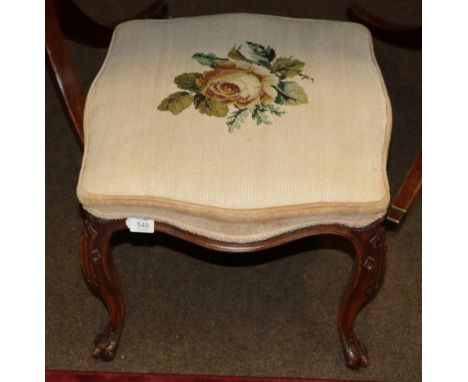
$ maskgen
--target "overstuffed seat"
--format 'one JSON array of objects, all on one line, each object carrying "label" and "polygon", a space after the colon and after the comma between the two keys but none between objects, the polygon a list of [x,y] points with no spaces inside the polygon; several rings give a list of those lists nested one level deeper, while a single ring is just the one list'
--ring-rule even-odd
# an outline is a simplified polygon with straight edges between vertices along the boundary
[{"label": "overstuffed seat", "polygon": [[391,110],[384,83],[373,53],[371,35],[363,26],[354,23],[245,14],[230,14],[166,20],[147,20],[126,22],[117,27],[106,59],[87,97],[84,118],[85,152],[77,191],[79,199],[86,210],[95,216],[108,219],[133,217],[152,219],[213,239],[234,243],[248,243],[262,240],[307,226],[329,224],[364,227],[385,215],[390,196],[386,172],[386,164],[391,126]]},{"label": "overstuffed seat", "polygon": [[[100,24],[84,14],[72,0],[46,0],[46,47],[50,63],[71,120],[80,139],[84,138],[84,155],[77,192],[83,207],[79,263],[89,289],[104,302],[108,312],[107,324],[94,340],[93,357],[108,361],[115,358],[125,321],[124,293],[111,253],[111,239],[115,233],[126,230],[169,235],[212,250],[231,253],[258,252],[306,237],[328,234],[348,239],[354,248],[353,265],[350,278],[343,292],[337,316],[337,330],[347,366],[358,369],[370,365],[367,349],[355,334],[354,325],[358,312],[375,297],[383,281],[387,248],[383,219],[389,200],[386,163],[391,127],[391,110],[384,83],[373,53],[371,36],[365,27],[352,23],[242,14],[231,14],[177,19],[123,22],[117,27]],[[64,31],[72,38],[90,45],[107,47],[112,37],[107,57],[87,96],[86,103],[65,44]],[[167,5],[159,0],[138,14],[137,18],[166,16]]]}]

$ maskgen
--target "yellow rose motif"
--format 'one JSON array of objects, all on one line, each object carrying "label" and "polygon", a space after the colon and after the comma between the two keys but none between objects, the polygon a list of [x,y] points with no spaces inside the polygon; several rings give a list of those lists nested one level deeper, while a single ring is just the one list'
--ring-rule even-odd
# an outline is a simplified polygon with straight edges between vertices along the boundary
[{"label": "yellow rose motif", "polygon": [[206,71],[200,81],[203,96],[213,98],[225,103],[232,103],[240,108],[245,107],[251,107],[256,105],[272,103],[277,96],[277,92],[274,87],[278,84],[279,78],[264,67],[257,65],[241,61],[236,62],[230,61],[220,61],[214,70]]},{"label": "yellow rose motif", "polygon": [[249,114],[257,125],[273,123],[268,118],[272,115],[280,118],[286,112],[275,105],[283,105],[294,106],[308,103],[308,98],[303,88],[296,82],[289,79],[297,76],[303,80],[314,80],[302,72],[304,67],[305,63],[293,57],[277,57],[273,48],[256,43],[245,41],[247,52],[242,51],[243,45],[233,47],[227,54],[228,58],[221,58],[212,53],[195,53],[192,57],[200,64],[212,68],[202,73],[197,72],[183,73],[175,77],[174,82],[180,90],[171,94],[161,101],[158,107],[159,111],[168,111],[176,116],[192,105],[199,113],[209,116],[222,118],[227,117],[226,124],[230,133],[240,128]]}]

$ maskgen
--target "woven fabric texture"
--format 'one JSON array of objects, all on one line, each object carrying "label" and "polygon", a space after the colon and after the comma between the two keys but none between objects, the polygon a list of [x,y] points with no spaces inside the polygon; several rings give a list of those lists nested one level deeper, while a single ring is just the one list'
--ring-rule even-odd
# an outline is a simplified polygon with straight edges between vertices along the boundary
[{"label": "woven fabric texture", "polygon": [[[179,19],[131,21],[117,27],[106,59],[88,94],[85,110],[85,150],[77,192],[84,209],[99,217],[113,219],[129,217],[149,218],[169,223],[214,239],[233,242],[246,242],[260,240],[307,225],[334,224],[363,228],[385,214],[389,199],[386,164],[391,128],[391,109],[384,83],[374,56],[370,34],[363,26],[353,23],[247,14],[226,14]],[[162,110],[161,102],[171,94],[184,91],[173,80],[182,73],[201,73],[204,77],[205,93],[220,88],[208,82],[220,77],[219,73],[206,75],[212,68],[191,57],[200,53],[223,58],[228,75],[226,79],[242,89],[242,97],[228,112],[248,109],[241,127],[230,131],[226,123],[230,115],[218,110],[203,113],[193,105],[175,113]],[[256,48],[246,51],[248,41],[274,50],[273,67],[281,67],[274,60],[301,60],[303,72],[292,80],[284,70],[283,86],[256,65],[243,62],[235,53],[226,58],[231,48],[251,61]],[[268,114],[268,123],[257,123],[252,104],[260,100],[282,111],[280,115]],[[296,95],[304,102],[284,102],[279,106],[273,103],[275,93],[274,89]],[[257,92],[250,105],[249,92]],[[260,59],[270,52],[259,52]]]}]

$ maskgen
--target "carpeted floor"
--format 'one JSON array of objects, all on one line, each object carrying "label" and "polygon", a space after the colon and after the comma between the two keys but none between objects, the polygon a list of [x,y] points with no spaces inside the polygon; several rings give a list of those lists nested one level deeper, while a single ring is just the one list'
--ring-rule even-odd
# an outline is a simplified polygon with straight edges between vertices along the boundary
[{"label": "carpeted floor", "polygon": [[[90,357],[92,339],[105,323],[106,313],[101,303],[89,293],[81,277],[78,254],[81,223],[75,189],[80,166],[81,152],[62,109],[50,77],[46,72],[46,365],[50,369],[64,369],[203,374],[365,379],[382,379],[388,381],[416,381],[421,379],[421,202],[417,202],[400,232],[389,232],[388,268],[384,285],[377,299],[360,314],[356,330],[370,351],[371,367],[354,373],[344,366],[336,330],[336,314],[341,293],[351,268],[347,243],[326,237],[305,240],[258,256],[228,256],[210,252],[171,238],[121,234],[115,237],[113,253],[123,282],[127,304],[126,326],[117,358],[111,363],[96,361]],[[421,52],[408,50],[375,41],[375,50],[392,100],[394,123],[388,168],[392,192],[396,191],[421,142]],[[274,0],[190,1],[168,0],[171,15],[175,17],[230,12],[251,12],[310,18],[345,19],[346,7],[351,1]],[[77,0],[78,4],[91,15],[104,21],[127,16],[148,4],[150,0]],[[410,23],[421,23],[421,1],[397,0],[376,2],[361,0],[362,4],[392,20]],[[88,48],[70,43],[72,54],[86,90],[101,65],[106,50]]]}]

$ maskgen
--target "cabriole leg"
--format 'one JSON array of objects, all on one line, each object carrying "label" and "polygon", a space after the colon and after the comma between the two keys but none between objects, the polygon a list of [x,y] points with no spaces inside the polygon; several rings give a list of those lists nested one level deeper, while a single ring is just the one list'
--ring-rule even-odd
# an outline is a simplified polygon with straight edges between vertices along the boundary
[{"label": "cabriole leg", "polygon": [[110,254],[110,239],[113,233],[121,229],[125,228],[125,224],[120,221],[105,220],[99,219],[87,213],[83,220],[83,228],[81,238],[81,244],[80,255],[82,271],[86,282],[91,291],[104,302],[109,314],[109,318],[108,323],[102,332],[96,337],[95,344],[95,349],[91,355],[95,358],[99,358],[105,361],[109,361],[114,359],[123,328],[125,313],[125,307],[121,284],[114,263]]},{"label": "cabriole leg", "polygon": [[382,283],[385,268],[386,244],[386,235],[383,225],[380,223],[365,230],[352,230],[350,238],[353,243],[355,251],[355,255],[352,275],[345,289],[340,306],[338,317],[338,328],[341,341],[345,355],[347,366],[354,369],[368,366],[369,362],[369,358],[365,346],[359,341],[354,332],[354,323],[357,315],[364,305],[373,299],[377,293]]}]

